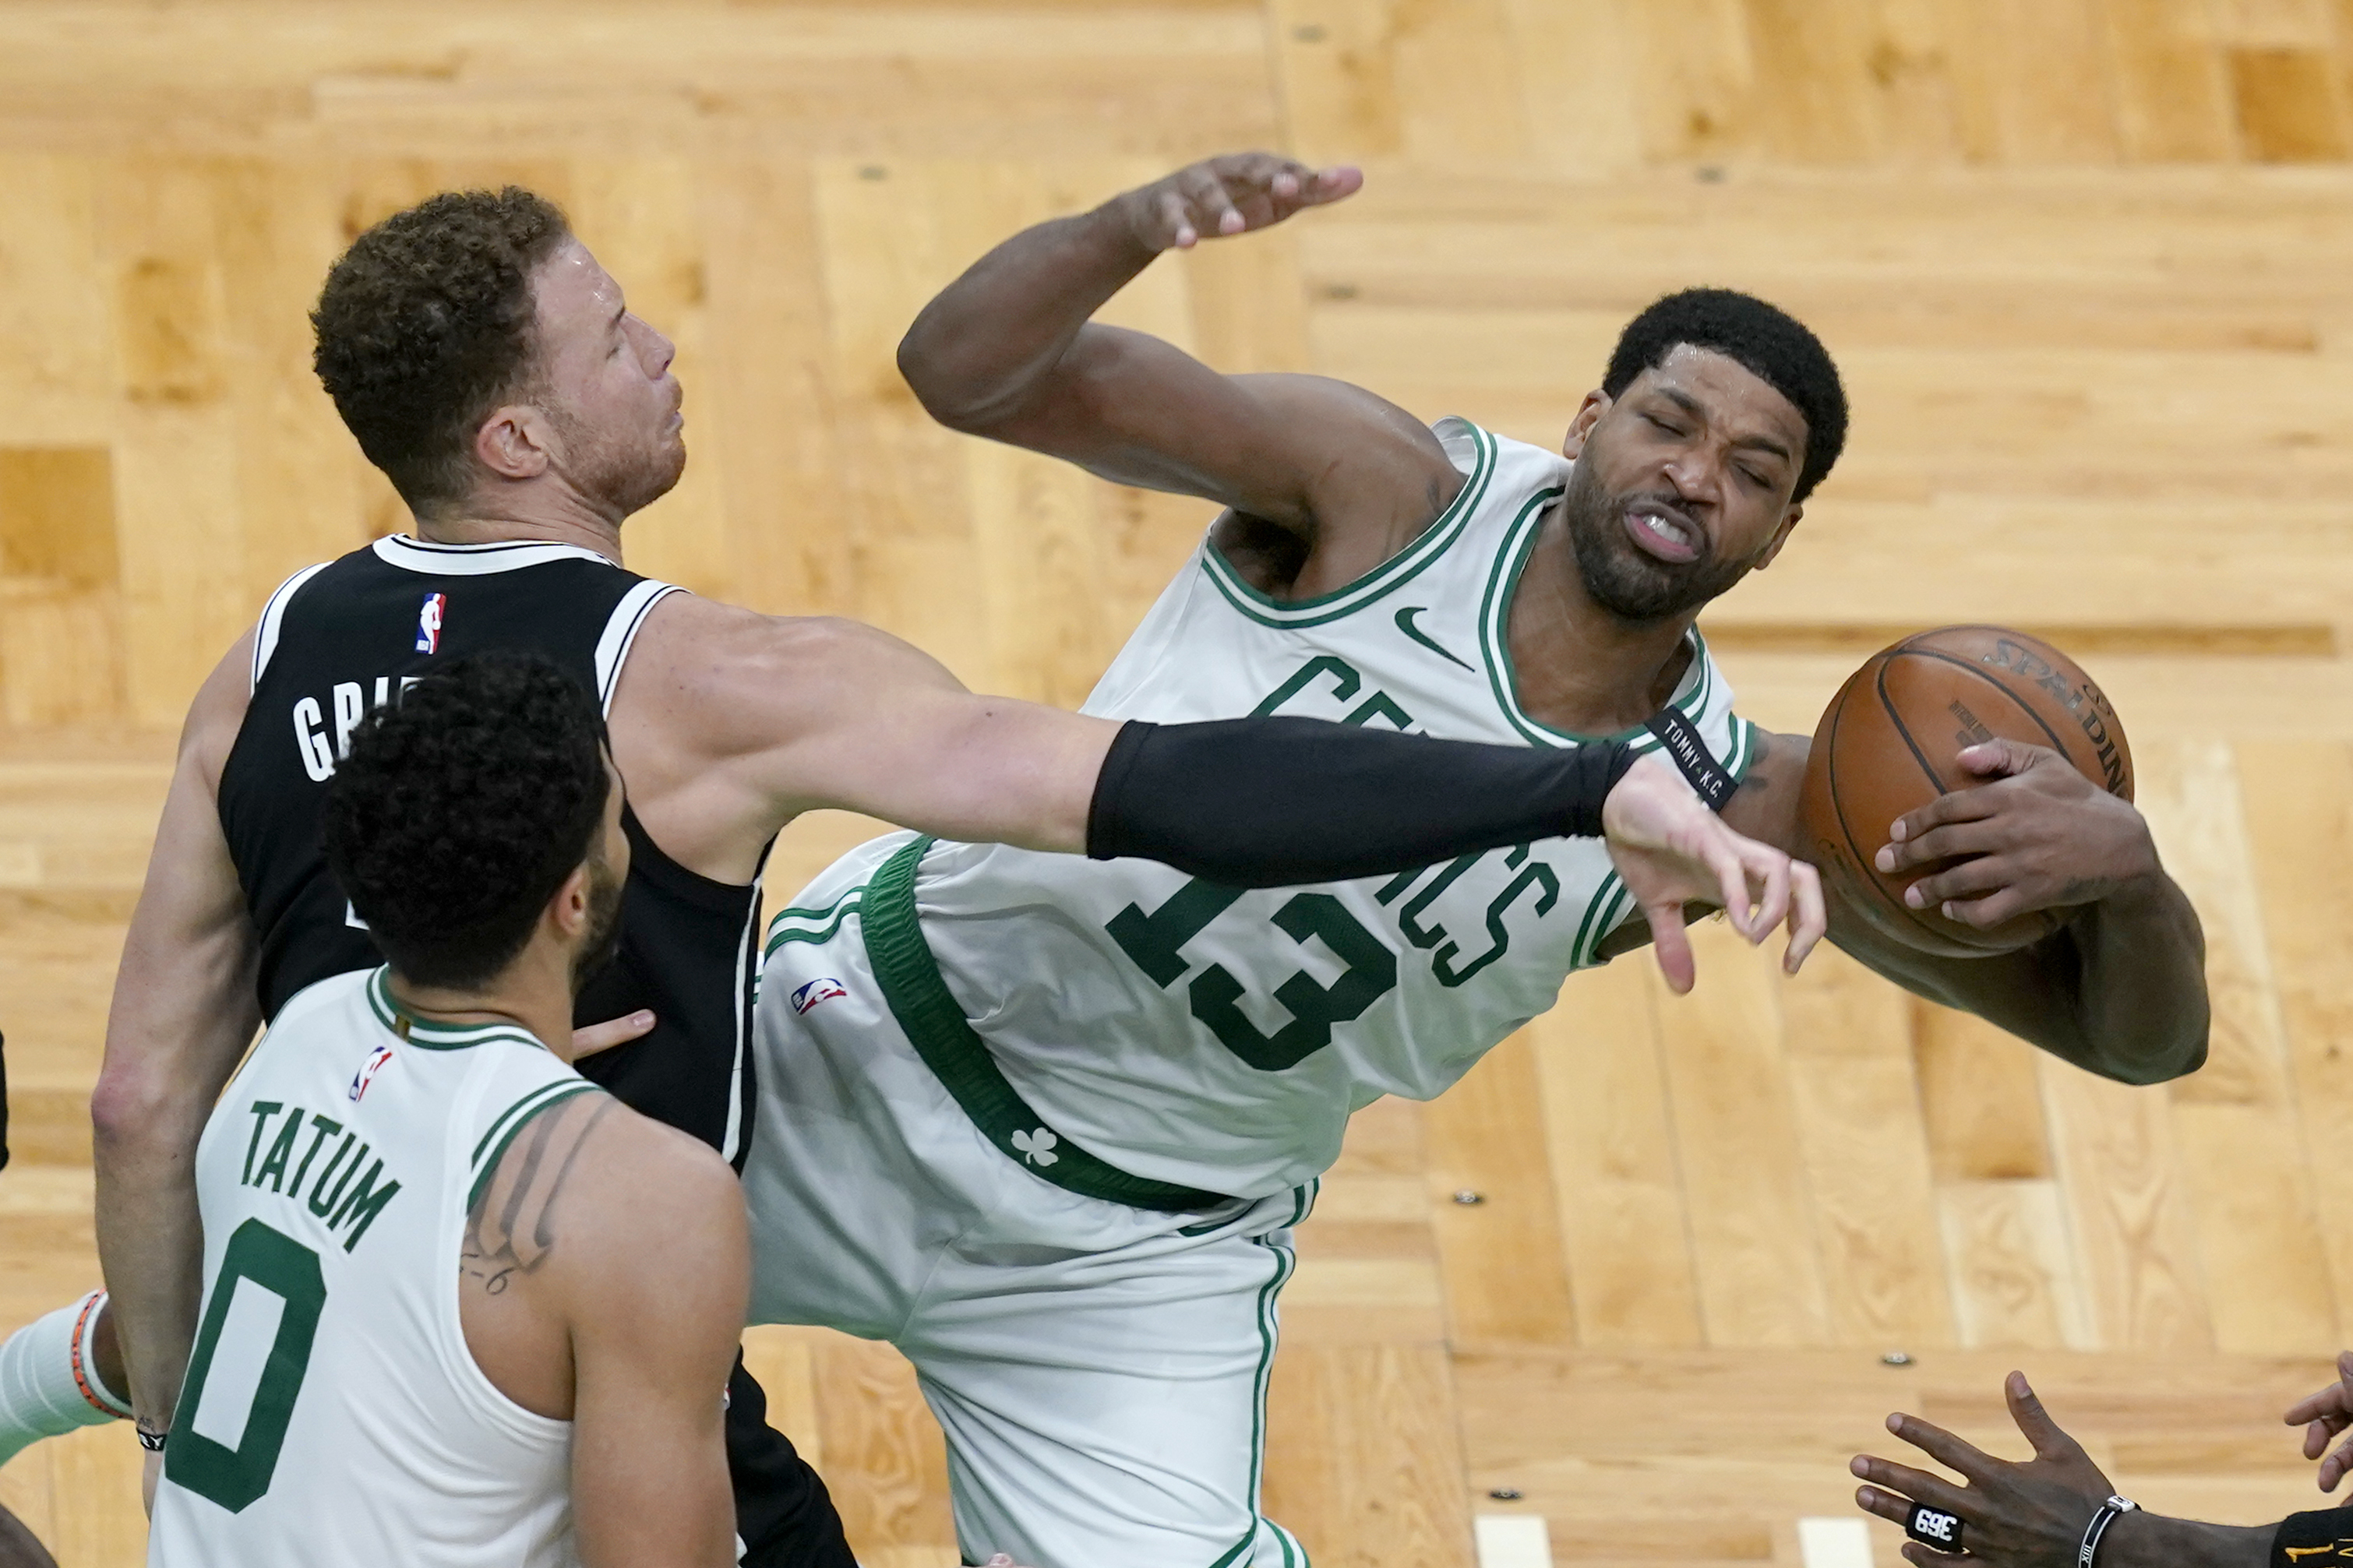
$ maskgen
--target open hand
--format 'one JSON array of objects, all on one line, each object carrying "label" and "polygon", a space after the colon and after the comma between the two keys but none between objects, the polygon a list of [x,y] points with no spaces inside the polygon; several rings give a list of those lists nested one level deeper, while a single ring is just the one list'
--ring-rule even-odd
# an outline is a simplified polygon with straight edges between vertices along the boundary
[{"label": "open hand", "polygon": [[1754,945],[1787,919],[1790,934],[1784,968],[1794,974],[1826,930],[1825,905],[1816,868],[1732,830],[1696,795],[1672,765],[1653,753],[1640,758],[1612,789],[1602,808],[1605,839],[1612,862],[1649,923],[1657,961],[1672,989],[1680,994],[1693,988],[1695,964],[1684,928],[1685,903],[1722,904],[1733,926]]},{"label": "open hand", "polygon": [[2054,751],[1999,739],[1961,751],[1959,763],[1988,783],[1946,794],[1893,824],[1893,843],[1878,850],[1874,863],[1883,874],[1900,873],[1959,857],[1959,863],[1921,879],[1905,890],[1905,902],[1914,909],[1937,907],[1946,918],[1984,930],[2029,912],[2095,903],[2131,881],[2156,874],[2160,867],[2146,822],[2132,805],[2093,784]]},{"label": "open hand", "polygon": [[1135,238],[1154,252],[1190,248],[1203,237],[1225,237],[1270,227],[1305,208],[1341,201],[1363,186],[1363,174],[1352,166],[1319,170],[1268,152],[1222,155],[1198,163],[1114,199]]},{"label": "open hand", "polygon": [[2287,1425],[2306,1426],[2302,1453],[2306,1459],[2321,1459],[2316,1483],[2323,1492],[2332,1492],[2348,1473],[2353,1473],[2353,1440],[2349,1440],[2332,1453],[2327,1451],[2329,1441],[2353,1425],[2353,1351],[2338,1356],[2339,1381],[2298,1403],[2284,1414]]},{"label": "open hand", "polygon": [[[2077,1442],[2055,1426],[2021,1372],[2011,1372],[2004,1388],[2010,1413],[2036,1456],[2024,1465],[1995,1458],[1940,1427],[1904,1414],[1888,1417],[1889,1431],[1967,1479],[1964,1487],[1926,1472],[1865,1455],[1851,1461],[1851,1472],[1871,1484],[1858,1489],[1855,1500],[1862,1510],[1901,1525],[1910,1518],[1915,1502],[1957,1515],[1963,1521],[1960,1545],[1969,1559],[2005,1568],[2074,1568],[2087,1525],[2115,1489]],[[1918,1568],[1933,1568],[1954,1559],[1911,1541],[1901,1551]]]}]

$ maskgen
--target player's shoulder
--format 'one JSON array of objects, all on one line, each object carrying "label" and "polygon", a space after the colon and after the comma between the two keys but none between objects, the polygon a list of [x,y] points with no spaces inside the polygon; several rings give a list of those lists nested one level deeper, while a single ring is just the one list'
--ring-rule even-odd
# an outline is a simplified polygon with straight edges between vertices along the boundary
[{"label": "player's shoulder", "polygon": [[733,1172],[713,1149],[690,1135],[644,1116],[600,1089],[554,1095],[519,1126],[474,1197],[477,1212],[512,1214],[518,1232],[533,1213],[562,1240],[550,1259],[577,1281],[593,1284],[604,1269],[672,1265],[689,1268],[740,1244],[744,1227],[742,1196]]},{"label": "player's shoulder", "polygon": [[665,693],[666,701],[704,691],[704,700],[724,703],[749,688],[774,694],[778,687],[816,686],[813,678],[838,672],[883,650],[904,645],[879,629],[845,617],[824,616],[774,616],[685,592],[667,595],[649,614],[631,656],[631,668],[671,678],[664,683],[677,689]]}]

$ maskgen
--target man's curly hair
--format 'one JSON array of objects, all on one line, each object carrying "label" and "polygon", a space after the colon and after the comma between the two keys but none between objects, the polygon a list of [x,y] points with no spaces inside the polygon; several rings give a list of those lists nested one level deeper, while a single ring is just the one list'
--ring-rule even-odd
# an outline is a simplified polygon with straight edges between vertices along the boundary
[{"label": "man's curly hair", "polygon": [[409,982],[468,988],[489,981],[521,953],[550,897],[591,854],[610,789],[597,703],[579,682],[543,657],[485,653],[460,660],[411,686],[398,702],[378,709],[359,726],[326,791],[322,835],[327,864],[396,973]]},{"label": "man's curly hair", "polygon": [[529,380],[534,354],[533,272],[571,233],[565,216],[554,204],[524,188],[510,187],[441,194],[386,218],[361,235],[331,268],[311,318],[316,374],[367,458],[386,474],[409,507],[422,516],[463,501],[471,488],[471,437],[487,413]]},{"label": "man's curly hair", "polygon": [[1848,422],[1847,402],[1839,374],[1826,348],[1810,329],[1776,307],[1747,294],[1723,289],[1695,289],[1667,295],[1648,307],[1625,327],[1609,363],[1601,389],[1614,400],[1645,370],[1658,367],[1678,344],[1726,354],[1774,387],[1795,406],[1807,422],[1807,446],[1792,500],[1802,501],[1831,469],[1842,450]]}]

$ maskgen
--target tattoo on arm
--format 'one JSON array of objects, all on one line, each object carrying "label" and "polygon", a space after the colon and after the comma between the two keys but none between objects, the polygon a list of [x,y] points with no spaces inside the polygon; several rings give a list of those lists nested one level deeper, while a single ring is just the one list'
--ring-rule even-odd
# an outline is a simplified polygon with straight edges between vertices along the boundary
[{"label": "tattoo on arm", "polygon": [[1736,787],[1736,792],[1764,792],[1771,787],[1769,761],[1773,752],[1772,737],[1760,728],[1757,731],[1755,751],[1739,783]]},{"label": "tattoo on arm", "polygon": [[557,1246],[556,1207],[574,1166],[596,1126],[618,1102],[606,1094],[577,1094],[561,1101],[533,1119],[504,1154],[469,1214],[460,1256],[460,1279],[476,1281],[485,1295],[504,1294],[516,1274],[535,1273]]}]

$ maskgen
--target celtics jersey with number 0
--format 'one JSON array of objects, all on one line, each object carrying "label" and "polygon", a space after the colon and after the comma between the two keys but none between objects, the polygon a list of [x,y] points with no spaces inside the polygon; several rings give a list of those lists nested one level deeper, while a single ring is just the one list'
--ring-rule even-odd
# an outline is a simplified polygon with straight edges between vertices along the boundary
[{"label": "celtics jersey with number 0", "polygon": [[571,1424],[538,1415],[505,1398],[474,1363],[461,1331],[458,1290],[462,1231],[474,1190],[537,1110],[594,1088],[519,1027],[447,1027],[398,1017],[379,969],[338,975],[308,987],[287,1004],[221,1099],[200,1140],[195,1173],[205,1236],[203,1309],[154,1504],[149,1561],[160,1568],[270,1563],[367,1563],[387,1568],[555,1568],[575,1563],[569,1480]]},{"label": "celtics jersey with number 0", "polygon": [[[1460,858],[1406,875],[1307,889],[1239,891],[1136,858],[1103,863],[997,846],[939,843],[923,855],[913,893],[922,931],[950,993],[1013,1088],[1050,1134],[1134,1176],[1232,1196],[1263,1196],[1305,1182],[1333,1163],[1349,1114],[1381,1096],[1435,1097],[1501,1039],[1554,1003],[1566,975],[1596,962],[1599,942],[1633,908],[1599,841],[1553,839]],[[1155,604],[1084,706],[1089,714],[1170,723],[1281,713],[1491,742],[1567,747],[1581,739],[1547,729],[1520,709],[1504,635],[1520,570],[1571,468],[1560,455],[1449,419],[1436,430],[1466,482],[1454,504],[1411,546],[1348,587],[1314,600],[1273,601],[1251,588],[1206,543]],[[1731,694],[1701,646],[1673,700],[1736,776],[1752,754],[1753,731],[1731,713]],[[770,943],[809,939],[906,837],[900,835],[852,853],[771,927]]]}]

